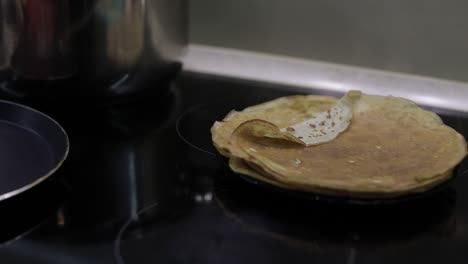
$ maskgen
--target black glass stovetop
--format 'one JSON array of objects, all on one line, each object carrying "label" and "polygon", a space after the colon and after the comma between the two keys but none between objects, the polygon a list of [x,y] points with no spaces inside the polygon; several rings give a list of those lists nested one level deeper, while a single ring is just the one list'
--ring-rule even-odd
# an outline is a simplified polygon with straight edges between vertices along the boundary
[{"label": "black glass stovetop", "polygon": [[[165,92],[143,95],[118,104],[103,103],[93,97],[65,98],[55,100],[40,98],[23,102],[45,112],[60,122],[70,136],[71,152],[63,167],[47,181],[25,193],[0,203],[0,263],[7,263],[242,263],[468,263],[468,173],[462,175],[468,167],[466,159],[458,169],[458,175],[444,190],[426,198],[400,204],[364,206],[305,200],[269,190],[245,181],[228,170],[211,145],[210,128],[215,120],[219,120],[232,109],[240,110],[248,106],[286,95],[307,92],[301,89],[246,81],[184,73],[169,87],[153,87]],[[445,122],[468,138],[468,114],[438,109],[430,109],[439,113]],[[309,93],[328,94],[323,91],[308,89]]]}]

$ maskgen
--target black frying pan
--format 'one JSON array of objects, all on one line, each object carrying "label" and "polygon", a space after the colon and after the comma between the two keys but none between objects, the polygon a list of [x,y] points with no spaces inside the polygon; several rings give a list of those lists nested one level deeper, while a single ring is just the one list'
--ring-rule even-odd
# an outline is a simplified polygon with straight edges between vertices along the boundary
[{"label": "black frying pan", "polygon": [[67,156],[69,149],[69,143],[67,134],[61,126],[50,117],[36,110],[29,107],[8,101],[0,100],[0,201],[4,200],[21,193],[37,185],[52,175],[60,166]]}]

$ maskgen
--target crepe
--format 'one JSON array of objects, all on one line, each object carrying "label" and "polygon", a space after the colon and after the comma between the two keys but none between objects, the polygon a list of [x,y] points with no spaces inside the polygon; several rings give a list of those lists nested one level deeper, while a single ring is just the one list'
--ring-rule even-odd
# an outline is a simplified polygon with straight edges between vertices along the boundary
[{"label": "crepe", "polygon": [[298,95],[293,95],[279,98],[271,101],[246,108],[239,112],[234,110],[228,113],[223,120],[215,122],[211,129],[213,146],[223,155],[229,157],[229,152],[232,147],[229,139],[233,131],[241,124],[246,121],[254,119],[261,119],[272,123],[280,127],[285,127],[299,123],[314,116],[315,113],[325,111],[331,108],[339,99],[330,96]]},{"label": "crepe", "polygon": [[[349,127],[335,138],[321,144],[312,146],[305,146],[299,142],[275,136],[279,129],[299,123],[324,111],[331,109],[338,99],[328,97],[304,96],[283,98],[239,112],[232,113],[222,122],[216,123],[212,129],[212,138],[215,146],[221,153],[230,159],[230,166],[234,171],[283,188],[333,195],[368,198],[377,197],[393,197],[413,193],[426,191],[450,178],[454,168],[467,154],[466,142],[462,135],[444,124],[436,114],[422,109],[415,103],[405,99],[389,96],[378,96],[362,94],[352,102],[353,115]],[[294,105],[306,105],[306,110],[291,110]],[[297,112],[306,113],[299,116]],[[303,99],[309,103],[303,104]]]}]

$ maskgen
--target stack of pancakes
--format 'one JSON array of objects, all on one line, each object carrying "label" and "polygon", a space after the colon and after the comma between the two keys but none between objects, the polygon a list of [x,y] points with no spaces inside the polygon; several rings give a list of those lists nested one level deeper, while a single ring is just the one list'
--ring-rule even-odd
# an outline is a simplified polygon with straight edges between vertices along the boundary
[{"label": "stack of pancakes", "polygon": [[352,117],[346,129],[328,141],[312,145],[302,144],[291,137],[283,136],[278,132],[303,122],[307,122],[321,113],[328,112],[338,103],[339,98],[326,96],[302,95],[284,97],[239,111],[232,111],[221,121],[215,123],[211,130],[214,145],[221,155],[229,158],[229,166],[234,171],[283,188],[330,195],[366,198],[377,198],[394,197],[428,190],[452,177],[454,168],[467,155],[467,145],[463,136],[450,127],[445,125],[436,114],[421,108],[412,101],[397,97],[368,95],[360,93],[353,98],[351,107]]}]

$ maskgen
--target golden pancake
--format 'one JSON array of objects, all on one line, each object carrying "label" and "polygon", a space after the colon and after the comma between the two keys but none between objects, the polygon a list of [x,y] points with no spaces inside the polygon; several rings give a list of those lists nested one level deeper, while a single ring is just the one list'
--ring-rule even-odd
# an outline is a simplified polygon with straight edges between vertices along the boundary
[{"label": "golden pancake", "polygon": [[[275,117],[267,120],[260,109],[259,114],[251,113],[245,115],[241,112],[236,112],[237,118],[234,123],[230,123],[231,118],[217,124],[212,131],[214,143],[223,155],[231,158],[230,166],[233,170],[284,188],[336,195],[344,195],[356,197],[391,197],[428,190],[451,177],[453,169],[465,156],[467,152],[465,139],[453,129],[445,125],[436,114],[424,110],[412,102],[401,98],[366,95],[362,95],[353,102],[353,115],[349,127],[342,133],[330,141],[322,144],[308,147],[288,139],[275,136],[279,129],[296,124],[305,120],[310,116],[331,107],[336,100],[326,97],[327,103],[319,107],[309,108],[301,118],[291,121],[296,113],[287,109],[287,105],[296,105],[292,102],[274,106]],[[305,97],[289,97],[283,100],[303,100]]]}]

